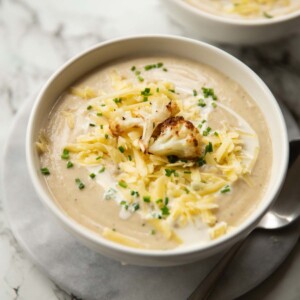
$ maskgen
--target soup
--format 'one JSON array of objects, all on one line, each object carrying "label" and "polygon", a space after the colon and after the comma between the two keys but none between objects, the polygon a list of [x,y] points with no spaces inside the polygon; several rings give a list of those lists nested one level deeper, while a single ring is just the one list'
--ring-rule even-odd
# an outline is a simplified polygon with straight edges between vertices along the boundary
[{"label": "soup", "polygon": [[300,9],[300,0],[186,0],[186,2],[201,10],[217,15],[233,18],[240,18],[247,19],[260,18],[269,19],[283,15],[291,13]]},{"label": "soup", "polygon": [[256,208],[263,196],[269,181],[272,158],[272,147],[267,126],[263,114],[250,96],[236,83],[213,68],[197,62],[175,57],[140,57],[132,59],[126,59],[102,66],[73,85],[60,96],[50,114],[45,127],[41,130],[37,146],[40,155],[41,169],[54,200],[64,213],[83,226],[114,242],[143,249],[170,249],[195,244],[207,244],[239,226]]}]

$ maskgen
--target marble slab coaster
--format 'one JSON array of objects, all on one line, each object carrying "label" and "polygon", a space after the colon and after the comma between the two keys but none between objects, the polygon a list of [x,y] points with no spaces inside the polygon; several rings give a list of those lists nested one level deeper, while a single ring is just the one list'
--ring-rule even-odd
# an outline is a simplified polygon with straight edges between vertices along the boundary
[{"label": "marble slab coaster", "polygon": [[[212,257],[204,261],[194,263],[186,266],[162,268],[151,268],[131,266],[124,266],[119,263],[94,252],[79,243],[57,223],[52,216],[39,200],[30,181],[25,160],[25,132],[32,101],[28,101],[18,115],[9,137],[4,158],[3,184],[5,197],[4,204],[14,235],[20,244],[36,264],[40,266],[53,281],[68,292],[84,299],[134,300],[145,299],[167,299],[178,300],[186,299],[219,259],[220,255]],[[269,276],[275,270],[291,251],[299,237],[299,227],[295,226],[279,231],[254,231],[216,288],[212,299],[218,299],[227,300],[235,298],[250,290]],[[285,113],[291,138],[299,135],[299,130],[289,113]]]}]

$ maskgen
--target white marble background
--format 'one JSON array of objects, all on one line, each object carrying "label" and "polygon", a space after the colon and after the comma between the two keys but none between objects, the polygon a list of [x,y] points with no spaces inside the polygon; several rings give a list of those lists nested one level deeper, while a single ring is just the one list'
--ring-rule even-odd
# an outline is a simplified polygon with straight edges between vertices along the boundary
[{"label": "white marble background", "polygon": [[[110,38],[134,34],[155,33],[165,33],[189,36],[188,31],[167,18],[158,0],[62,0],[58,1],[50,0],[0,0],[0,157],[3,153],[3,145],[14,117],[24,101],[35,93],[54,70],[72,56],[94,44]],[[300,101],[299,97],[300,77],[300,36],[290,38],[272,44],[255,47],[238,47],[220,46],[226,50],[237,56],[252,68],[264,79],[278,99],[284,102],[300,123]],[[73,296],[69,296],[62,291],[34,266],[19,247],[11,234],[1,205],[2,193],[2,188],[0,185],[0,300],[20,299],[25,300],[43,299],[48,300],[77,299]],[[300,299],[299,277],[300,273],[300,243],[280,269],[260,287],[243,299],[275,299],[295,300]],[[0,159],[0,170],[3,163]]]}]

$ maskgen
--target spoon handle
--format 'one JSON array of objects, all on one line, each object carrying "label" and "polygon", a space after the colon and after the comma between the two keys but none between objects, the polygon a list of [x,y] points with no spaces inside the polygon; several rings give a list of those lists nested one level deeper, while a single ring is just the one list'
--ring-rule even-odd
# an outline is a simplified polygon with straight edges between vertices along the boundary
[{"label": "spoon handle", "polygon": [[215,285],[218,281],[224,272],[228,265],[232,260],[235,255],[244,243],[245,239],[242,240],[237,243],[232,247],[230,249],[219,261],[203,280],[197,287],[193,293],[186,299],[189,300],[204,300],[208,299],[212,292]]}]

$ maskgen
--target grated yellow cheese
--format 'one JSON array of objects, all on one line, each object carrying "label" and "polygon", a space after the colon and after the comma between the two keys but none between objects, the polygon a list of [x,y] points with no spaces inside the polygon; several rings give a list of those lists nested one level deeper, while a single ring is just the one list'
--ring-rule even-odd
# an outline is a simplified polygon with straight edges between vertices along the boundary
[{"label": "grated yellow cheese", "polygon": [[[115,91],[109,94],[98,96],[88,88],[81,89],[71,88],[71,93],[84,99],[89,99],[89,104],[93,107],[88,116],[97,126],[89,128],[87,133],[77,137],[75,142],[68,144],[64,147],[75,156],[78,163],[84,165],[106,165],[115,166],[113,175],[117,183],[121,181],[126,182],[126,188],[118,189],[122,196],[129,204],[138,201],[140,206],[138,213],[167,239],[171,239],[179,244],[182,242],[173,229],[177,226],[183,227],[193,223],[196,218],[200,218],[207,226],[211,227],[210,236],[214,239],[226,233],[227,227],[226,223],[218,222],[216,214],[218,208],[217,199],[223,186],[231,185],[240,178],[246,181],[255,163],[259,148],[254,156],[247,156],[244,152],[243,136],[250,134],[237,129],[224,127],[217,135],[202,136],[203,150],[210,145],[213,149],[205,154],[206,165],[200,167],[196,160],[170,162],[166,156],[152,154],[147,152],[148,147],[153,143],[153,133],[159,124],[172,116],[179,115],[184,108],[176,93],[170,91],[176,89],[171,82],[158,82],[146,84],[138,84],[134,86],[117,72],[112,72],[111,81]],[[105,228],[103,235],[107,238],[132,247],[141,247],[137,242],[111,230]],[[134,198],[129,191],[136,191],[140,197]],[[96,113],[101,113],[101,122],[95,117]],[[193,114],[195,109],[188,110]],[[142,200],[146,195],[147,201]]]},{"label": "grated yellow cheese", "polygon": [[282,7],[290,5],[290,0],[231,0],[232,4],[232,6],[229,10],[229,12],[239,14],[244,16],[257,15],[262,13],[266,13],[266,11],[269,11],[277,7]]}]

